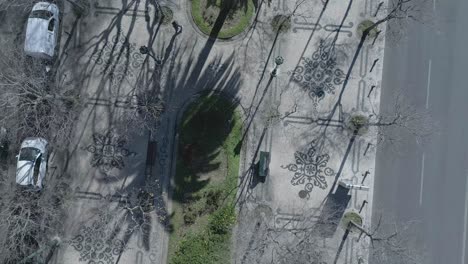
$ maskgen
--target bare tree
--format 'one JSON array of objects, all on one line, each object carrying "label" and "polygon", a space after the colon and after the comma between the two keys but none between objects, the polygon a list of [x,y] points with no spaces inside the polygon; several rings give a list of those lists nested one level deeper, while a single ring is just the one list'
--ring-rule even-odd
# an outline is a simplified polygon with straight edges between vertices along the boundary
[{"label": "bare tree", "polygon": [[405,222],[399,222],[387,219],[387,221],[383,220],[381,215],[373,228],[365,228],[351,221],[349,226],[358,229],[362,235],[366,236],[370,242],[369,250],[371,259],[376,263],[391,264],[401,263],[402,264],[417,264],[424,263],[424,254],[418,249],[416,249],[410,238],[413,230],[412,229],[416,227],[417,222],[413,221]]},{"label": "bare tree", "polygon": [[[67,179],[61,179],[54,182],[50,187],[55,189],[53,192],[36,192],[20,186],[15,186],[11,179],[7,178],[7,174],[2,174],[0,189],[2,196],[0,200],[0,243],[3,245],[0,250],[0,263],[18,263],[29,256],[35,255],[33,259],[26,263],[38,263],[37,259],[43,259],[48,252],[43,246],[50,245],[54,238],[61,236],[62,230],[63,208],[66,204],[71,192],[69,190],[66,183]],[[39,251],[40,254],[34,254]]]},{"label": "bare tree", "polygon": [[[243,211],[241,217],[248,220],[242,222],[238,227],[239,231],[238,241],[242,241],[238,248],[240,263],[313,263],[317,264],[336,263],[342,256],[341,251],[349,238],[353,236],[353,252],[357,253],[362,256],[358,263],[384,263],[419,264],[424,263],[422,250],[412,243],[411,238],[418,228],[417,222],[402,222],[389,217],[378,219],[377,223],[370,225],[363,224],[365,220],[357,212],[346,210],[351,195],[345,200],[341,194],[334,197],[332,194],[320,208],[298,208],[294,211],[286,214],[274,214],[268,206],[260,205],[249,211]],[[357,220],[353,217],[347,217],[349,213],[359,216]],[[370,262],[365,262],[370,255]]]},{"label": "bare tree", "polygon": [[33,1],[17,0],[0,0],[0,11],[7,11],[9,12],[13,9],[18,9],[18,8],[24,11],[29,11],[33,4]]},{"label": "bare tree", "polygon": [[397,145],[401,140],[402,135],[406,134],[414,137],[419,145],[430,136],[438,131],[437,125],[433,120],[429,112],[425,110],[421,110],[417,109],[407,101],[403,93],[399,92],[393,99],[390,109],[381,109],[379,113],[378,113],[373,109],[366,126],[378,128],[377,137],[378,143],[388,143],[391,145]]},{"label": "bare tree", "polygon": [[142,131],[149,131],[152,135],[156,134],[159,127],[160,118],[164,113],[166,109],[165,103],[159,94],[161,85],[160,81],[160,77],[156,78],[158,79],[152,78],[146,86],[144,81],[140,80],[134,88],[125,99],[127,103],[127,107],[121,113],[117,118],[119,122],[120,129],[126,136],[136,132],[141,134]]},{"label": "bare tree", "polygon": [[24,137],[33,136],[40,136],[45,138],[51,142],[57,147],[67,142],[74,122],[82,107],[79,92],[75,87],[65,85],[55,81],[55,76],[53,72],[47,72],[46,67],[44,63],[25,56],[21,49],[16,47],[14,42],[5,39],[2,43],[2,49],[0,53],[0,84],[2,91],[0,98],[0,121],[13,131],[17,131],[16,138],[13,138],[13,142],[17,140],[21,141]]},{"label": "bare tree", "polygon": [[266,206],[260,206],[252,211],[244,211],[242,216],[248,219],[245,226],[239,226],[240,232],[239,241],[249,241],[246,249],[240,249],[243,254],[240,263],[307,263],[322,264],[329,263],[330,254],[333,250],[332,246],[326,242],[327,238],[323,234],[324,229],[334,230],[339,221],[336,217],[336,212],[341,210],[329,210],[321,211],[314,209],[299,208],[294,215],[290,213],[287,217],[281,216],[276,216],[271,212],[262,208]]}]

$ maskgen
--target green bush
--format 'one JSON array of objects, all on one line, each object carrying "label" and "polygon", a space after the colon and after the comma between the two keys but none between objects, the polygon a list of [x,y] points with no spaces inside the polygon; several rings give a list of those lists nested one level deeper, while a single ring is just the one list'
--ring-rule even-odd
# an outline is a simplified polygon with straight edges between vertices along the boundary
[{"label": "green bush", "polygon": [[170,8],[166,6],[162,6],[159,12],[160,15],[162,20],[161,23],[165,25],[169,24],[172,21],[173,17],[173,12]]},{"label": "green bush", "polygon": [[355,133],[362,135],[366,133],[368,129],[369,120],[368,119],[366,116],[358,114],[357,114],[350,117],[348,125],[349,129]]},{"label": "green bush", "polygon": [[[362,226],[363,219],[362,218],[358,213],[351,211],[346,213],[345,213],[342,220],[342,226],[345,230],[346,229],[348,228],[348,224],[352,221],[354,223],[359,226]],[[354,226],[349,230],[352,232],[356,231]]]},{"label": "green bush", "polygon": [[231,228],[235,221],[235,210],[233,206],[224,206],[212,214],[209,220],[208,229],[196,234],[191,233],[184,237],[184,239],[180,241],[176,251],[171,259],[170,263],[175,264],[187,264],[185,263],[196,264],[217,263],[222,259],[226,259],[225,255],[219,255],[220,249],[227,246],[225,242],[229,240],[229,235]]},{"label": "green bush", "polygon": [[367,125],[368,121],[366,117],[361,115],[356,115],[351,118],[351,122],[353,126],[357,129],[359,129]]},{"label": "green bush", "polygon": [[212,254],[212,248],[213,244],[210,238],[209,234],[203,233],[201,234],[189,234],[180,242],[176,252],[171,261],[172,264],[185,264],[189,263],[194,264],[206,264],[208,259],[210,259]]},{"label": "green bush", "polygon": [[187,226],[188,225],[195,223],[195,221],[197,217],[197,212],[190,206],[188,206],[184,211],[184,217],[183,215],[184,222]]},{"label": "green bush", "polygon": [[209,230],[215,234],[224,235],[222,234],[227,234],[231,229],[232,224],[235,222],[235,211],[233,206],[226,206],[213,213],[209,221]]},{"label": "green bush", "polygon": [[217,189],[215,190],[211,190],[206,193],[206,200],[205,207],[205,211],[210,213],[218,209],[219,208],[222,196],[222,190]]}]

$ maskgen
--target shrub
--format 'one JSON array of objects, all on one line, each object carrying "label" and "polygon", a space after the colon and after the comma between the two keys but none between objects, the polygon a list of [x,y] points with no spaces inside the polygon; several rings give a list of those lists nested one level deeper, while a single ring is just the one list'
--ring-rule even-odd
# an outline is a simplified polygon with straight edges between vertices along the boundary
[{"label": "shrub", "polygon": [[[351,211],[346,213],[345,213],[342,220],[342,224],[343,228],[347,229],[348,227],[348,225],[351,221],[356,224],[360,226],[362,226],[363,219],[362,218],[358,213]],[[351,228],[350,232],[351,231],[354,231],[355,228]]]},{"label": "shrub", "polygon": [[350,117],[348,123],[348,128],[354,133],[361,135],[367,132],[368,128],[368,125],[369,121],[367,117],[363,115],[359,114],[355,114]]},{"label": "shrub", "polygon": [[233,206],[226,206],[221,208],[212,215],[209,221],[209,230],[215,234],[220,234],[218,235],[227,234],[230,230],[230,226],[234,223],[235,219],[235,211]]},{"label": "shrub", "polygon": [[172,21],[173,17],[173,12],[170,8],[166,6],[162,6],[159,12],[161,17],[161,23],[165,25],[169,24]]},{"label": "shrub", "polygon": [[190,234],[185,237],[180,243],[177,251],[171,261],[172,264],[185,264],[189,263],[194,264],[202,264],[206,263],[206,260],[209,259],[212,254],[212,243],[208,234],[204,233],[199,234]]},{"label": "shrub", "polygon": [[367,118],[364,116],[360,115],[356,115],[351,118],[351,122],[353,126],[357,129],[359,129],[366,125],[367,123]]},{"label": "shrub", "polygon": [[221,190],[211,190],[206,193],[206,197],[205,210],[206,211],[210,213],[218,209],[220,205],[222,192]]},{"label": "shrub", "polygon": [[183,215],[184,222],[187,226],[188,225],[195,223],[195,221],[197,217],[197,212],[190,206],[188,206],[184,211],[184,217]]}]

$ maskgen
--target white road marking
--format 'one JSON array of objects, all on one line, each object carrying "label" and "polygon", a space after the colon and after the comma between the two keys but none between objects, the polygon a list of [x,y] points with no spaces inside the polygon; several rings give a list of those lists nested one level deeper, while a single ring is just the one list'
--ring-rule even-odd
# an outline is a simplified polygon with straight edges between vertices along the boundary
[{"label": "white road marking", "polygon": [[433,0],[433,11],[437,10],[436,9],[436,0]]},{"label": "white road marking", "polygon": [[420,191],[419,204],[422,205],[423,192],[424,180],[424,174],[425,158],[425,153],[423,153],[422,157],[422,161],[421,178]]},{"label": "white road marking", "polygon": [[461,264],[465,264],[465,254],[466,240],[467,228],[468,210],[468,172],[466,176],[467,177],[465,189],[465,205],[464,220],[464,224],[462,240],[462,251]]},{"label": "white road marking", "polygon": [[426,96],[426,103],[425,105],[427,110],[429,107],[429,100],[430,90],[431,74],[431,69],[432,61],[430,58],[429,62],[428,71],[427,89]]}]

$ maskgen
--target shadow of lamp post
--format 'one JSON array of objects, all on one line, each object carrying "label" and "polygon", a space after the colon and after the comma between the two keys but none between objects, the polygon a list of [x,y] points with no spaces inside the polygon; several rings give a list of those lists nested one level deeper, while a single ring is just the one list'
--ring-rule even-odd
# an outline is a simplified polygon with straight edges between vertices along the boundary
[{"label": "shadow of lamp post", "polygon": [[157,58],[152,54],[150,52],[148,47],[143,45],[139,48],[139,52],[143,55],[147,55],[151,57],[156,63],[156,64],[160,64],[161,62],[161,60]]}]

